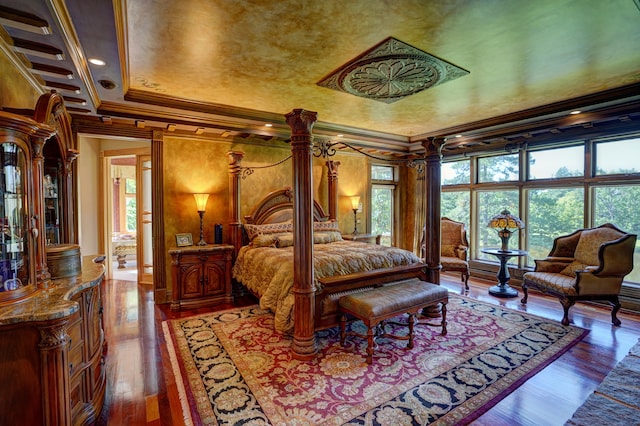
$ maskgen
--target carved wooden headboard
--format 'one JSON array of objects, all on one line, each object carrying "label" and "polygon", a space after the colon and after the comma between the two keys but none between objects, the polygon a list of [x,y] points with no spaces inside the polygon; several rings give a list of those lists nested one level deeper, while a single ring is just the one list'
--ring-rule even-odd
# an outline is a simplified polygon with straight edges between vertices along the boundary
[{"label": "carved wooden headboard", "polygon": [[[254,208],[250,215],[243,216],[247,224],[261,224],[285,222],[293,219],[293,192],[291,187],[284,187],[286,188],[271,192],[260,201]],[[316,222],[328,221],[329,217],[318,202],[314,200],[313,207],[313,220]]]}]

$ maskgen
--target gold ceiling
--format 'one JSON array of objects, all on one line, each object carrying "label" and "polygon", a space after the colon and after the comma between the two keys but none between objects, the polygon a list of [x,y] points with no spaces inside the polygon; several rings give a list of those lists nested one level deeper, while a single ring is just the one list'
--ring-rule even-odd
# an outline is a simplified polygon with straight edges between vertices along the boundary
[{"label": "gold ceiling", "polygon": [[[154,90],[160,95],[284,114],[297,107],[318,112],[319,121],[408,136],[412,136],[543,105],[640,81],[640,10],[632,0],[521,0],[499,1],[486,0],[430,1],[403,0],[385,1],[323,1],[138,0],[127,2],[127,34],[129,83],[131,88],[147,91]],[[470,74],[390,104],[328,90],[315,85],[326,75],[389,36],[463,67]]]},{"label": "gold ceiling", "polygon": [[[284,115],[297,107],[319,113],[314,132],[329,136],[342,133],[351,140],[370,141],[373,145],[406,152],[411,143],[429,135],[448,136],[462,130],[489,128],[498,123],[529,118],[540,113],[558,118],[576,107],[588,111],[588,104],[603,93],[613,93],[610,99],[639,98],[640,76],[640,0],[323,0],[1,0],[0,23],[6,33],[0,39],[0,48],[26,73],[33,73],[44,90],[59,89],[76,114],[97,115],[105,122],[127,119],[143,127],[145,122],[197,133],[267,134],[263,126],[266,121],[274,123],[270,131],[278,137],[287,137]],[[463,74],[427,88],[404,87],[411,95],[388,102],[322,87],[317,83],[390,37],[463,69]],[[46,31],[28,30],[3,8],[17,9],[29,16],[27,24],[47,22]],[[438,69],[423,62],[425,73],[436,76]],[[88,58],[103,58],[105,66],[90,65]]]}]

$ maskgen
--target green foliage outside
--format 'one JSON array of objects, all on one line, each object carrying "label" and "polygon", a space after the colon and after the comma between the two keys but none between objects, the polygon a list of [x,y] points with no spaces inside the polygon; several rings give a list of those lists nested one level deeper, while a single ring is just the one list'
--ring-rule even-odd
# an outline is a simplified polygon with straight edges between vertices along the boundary
[{"label": "green foliage outside", "polygon": [[372,226],[372,234],[382,234],[381,243],[383,245],[390,246],[393,225],[392,221],[393,205],[393,186],[377,185],[372,186],[372,216],[371,220]]},{"label": "green foliage outside", "polygon": [[136,214],[137,210],[136,205],[136,201],[135,197],[127,197],[126,202],[126,228],[128,232],[135,232],[137,228],[137,223]]}]

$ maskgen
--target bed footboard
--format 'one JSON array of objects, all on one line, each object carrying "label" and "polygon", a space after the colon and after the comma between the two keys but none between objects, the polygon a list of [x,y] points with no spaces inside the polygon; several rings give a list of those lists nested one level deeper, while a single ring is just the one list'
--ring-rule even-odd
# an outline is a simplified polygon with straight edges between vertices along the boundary
[{"label": "bed footboard", "polygon": [[361,292],[393,282],[416,277],[427,282],[426,263],[416,263],[410,265],[381,269],[345,275],[328,277],[319,279],[323,289],[315,295],[315,330],[330,328],[339,325],[339,319],[340,315],[338,301],[342,296]]}]

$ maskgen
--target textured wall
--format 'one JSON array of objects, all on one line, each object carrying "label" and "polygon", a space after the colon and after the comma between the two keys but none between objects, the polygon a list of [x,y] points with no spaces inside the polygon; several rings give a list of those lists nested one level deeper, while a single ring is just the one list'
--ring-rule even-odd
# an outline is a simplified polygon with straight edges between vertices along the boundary
[{"label": "textured wall", "polygon": [[5,107],[34,109],[40,93],[30,85],[26,79],[20,74],[6,56],[0,53],[0,106]]},{"label": "textured wall", "polygon": [[[174,247],[176,233],[191,233],[195,244],[199,239],[199,219],[192,193],[200,192],[210,194],[204,218],[204,237],[207,242],[213,243],[213,228],[216,223],[224,224],[223,238],[225,242],[229,241],[227,225],[229,221],[228,161],[227,151],[240,151],[246,153],[242,162],[243,167],[255,167],[254,173],[241,180],[241,216],[250,214],[253,207],[268,193],[292,185],[292,163],[290,159],[277,166],[263,169],[258,168],[280,162],[291,154],[290,145],[279,142],[252,140],[213,140],[164,136],[164,165],[163,176],[166,247]],[[342,231],[350,233],[353,229],[353,215],[347,197],[356,194],[361,195],[364,206],[366,206],[366,192],[368,188],[366,158],[360,155],[338,154],[332,160],[341,162],[339,182],[338,219]],[[314,198],[328,211],[327,175],[326,160],[313,158]],[[167,288],[171,291],[170,259],[167,254]],[[366,210],[358,214],[363,220],[366,216]],[[358,230],[364,232],[364,219]]]}]

